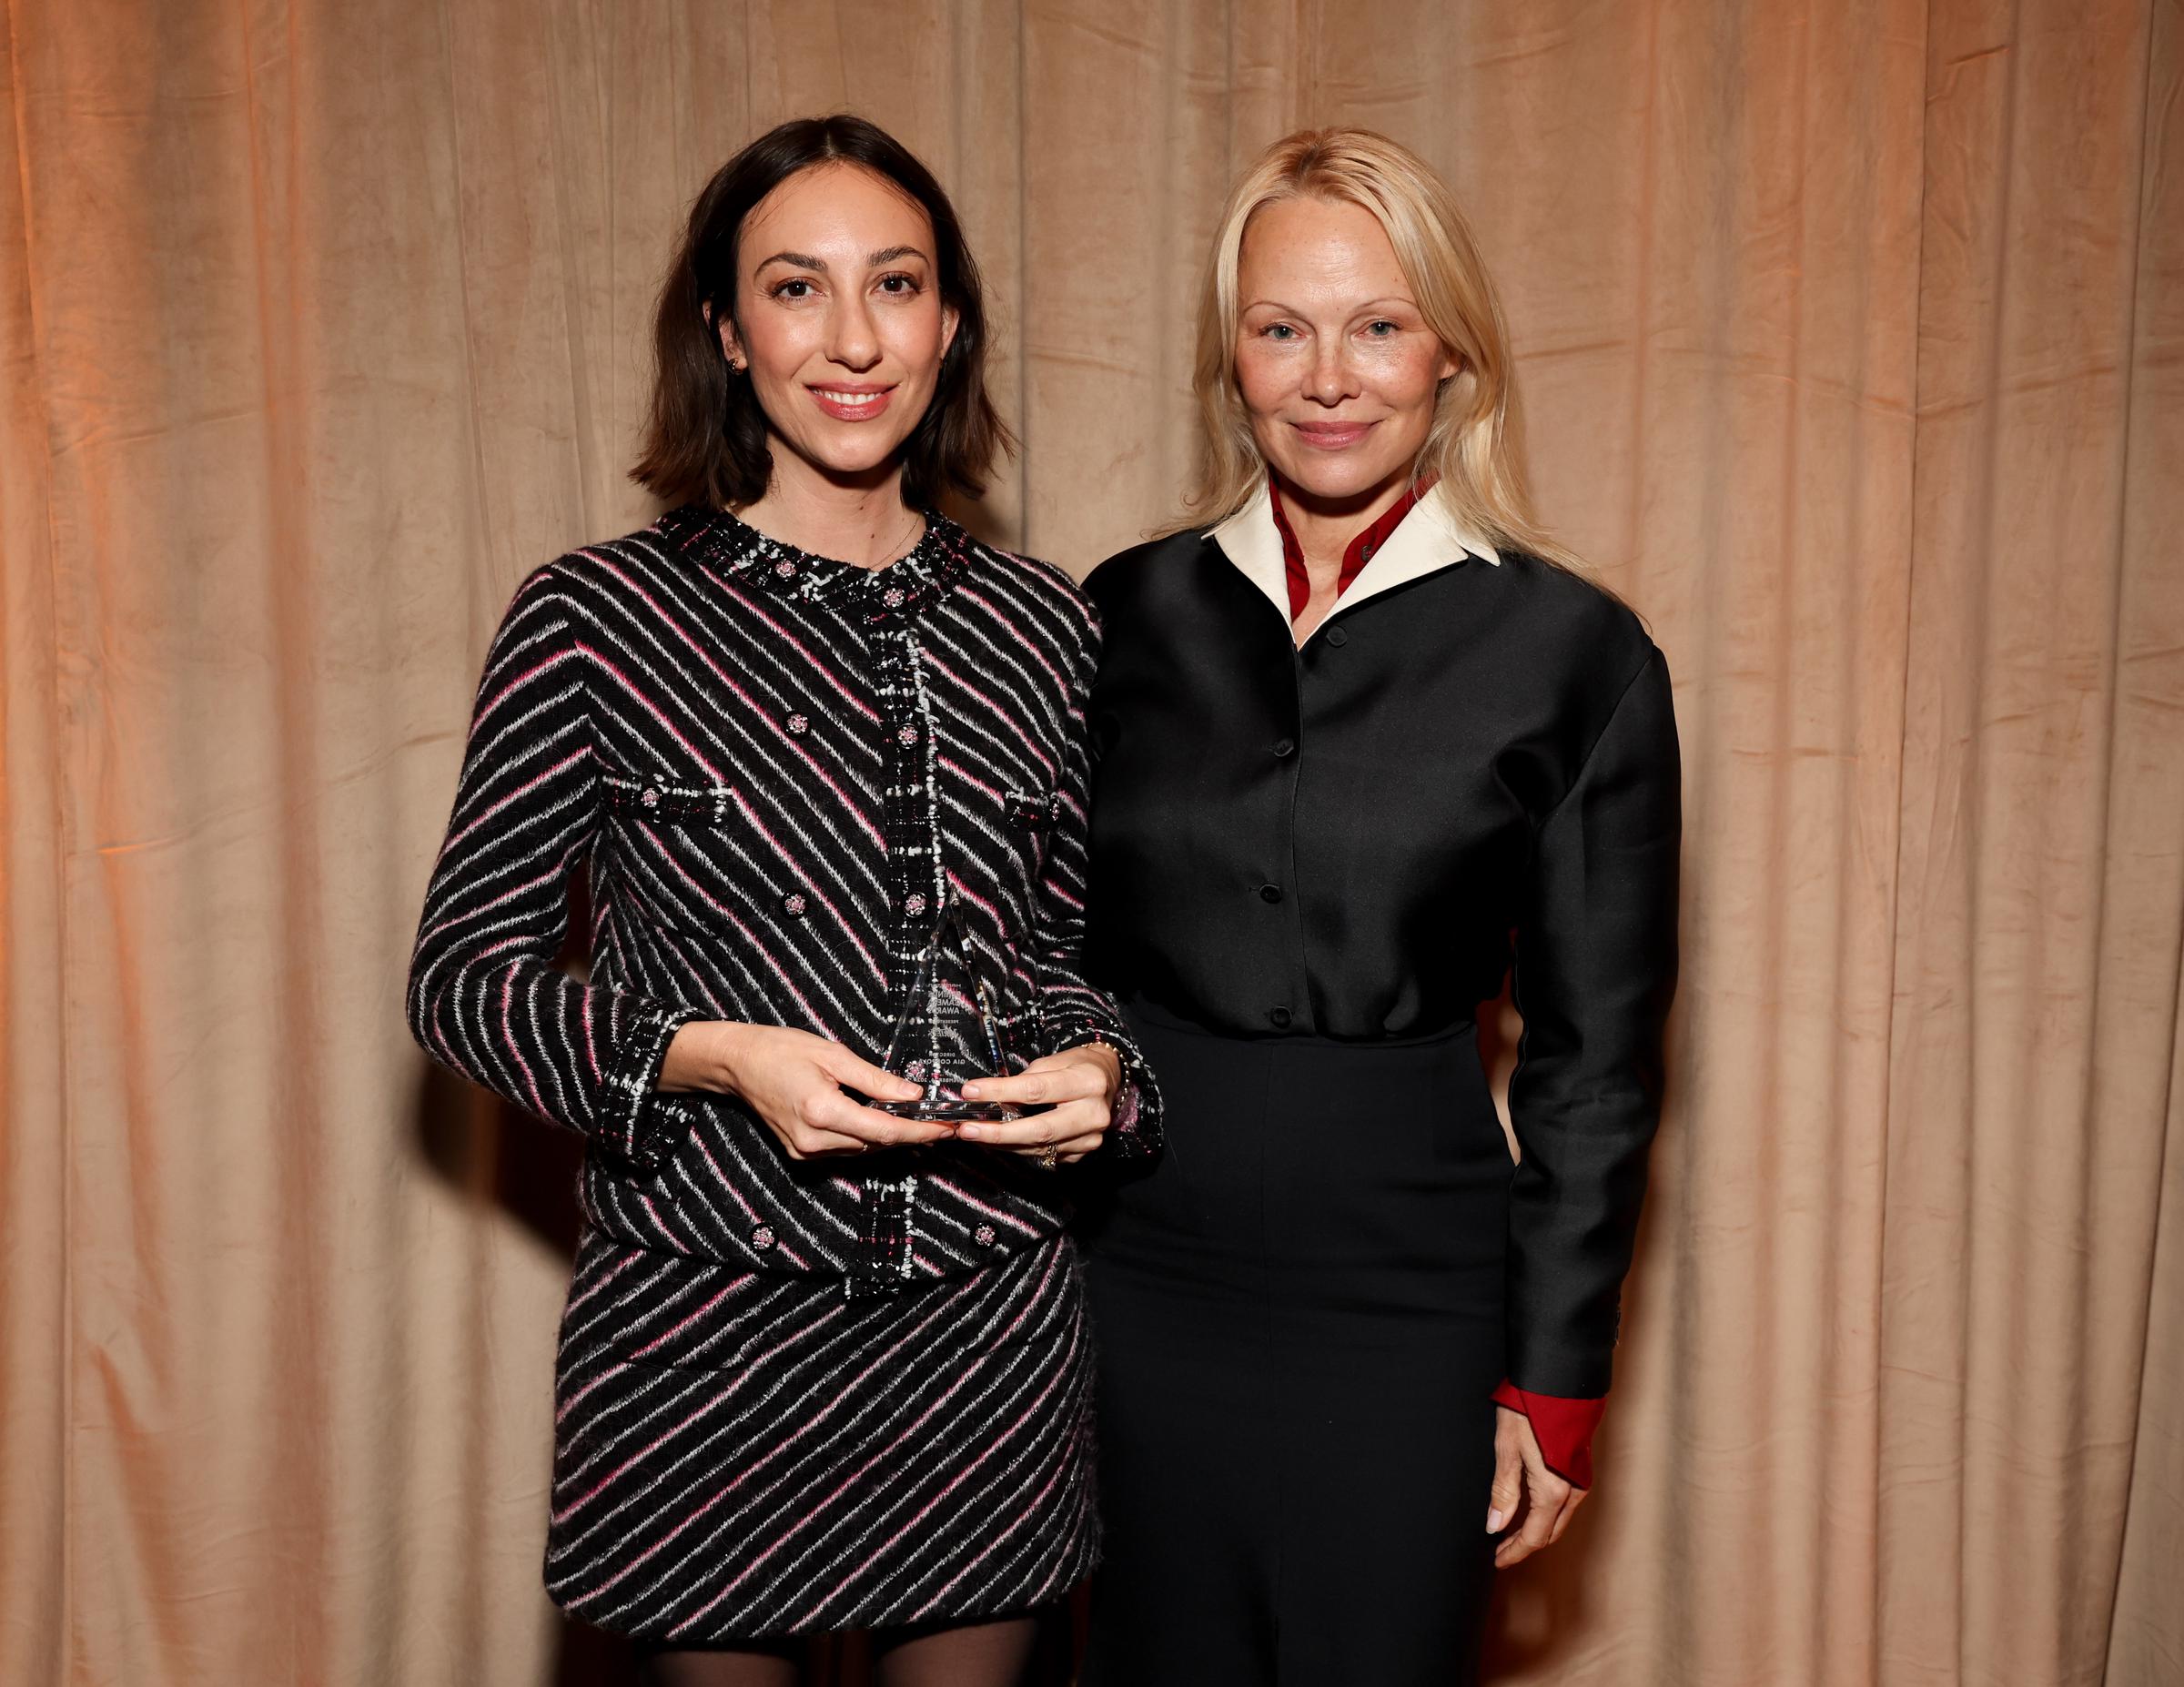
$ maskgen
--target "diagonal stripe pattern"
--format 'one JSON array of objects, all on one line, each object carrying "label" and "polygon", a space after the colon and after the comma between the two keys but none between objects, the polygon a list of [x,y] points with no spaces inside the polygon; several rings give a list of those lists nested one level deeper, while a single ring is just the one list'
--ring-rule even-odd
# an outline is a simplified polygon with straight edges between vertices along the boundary
[{"label": "diagonal stripe pattern", "polygon": [[970,1618],[1026,1609],[1058,1596],[1090,1571],[1098,1541],[1092,1496],[1091,1366],[1074,1248],[1067,1235],[1011,1253],[999,1264],[884,1298],[846,1298],[814,1278],[728,1272],[669,1254],[620,1248],[594,1233],[581,1253],[562,1338],[557,1452],[546,1573],[548,1591],[565,1610],[612,1631],[690,1643]]},{"label": "diagonal stripe pattern", "polygon": [[[1087,757],[1085,709],[1099,644],[1096,613],[1067,575],[985,546],[938,516],[909,556],[871,571],[783,546],[730,515],[688,507],[625,539],[570,553],[524,581],[489,652],[448,836],[428,890],[408,993],[411,1027],[431,1055],[517,1106],[586,1136],[583,1242],[562,1336],[550,1587],[571,1609],[622,1632],[729,1637],[1001,1610],[1067,1586],[1091,1554],[1084,1343],[1064,1177],[967,1146],[796,1163],[733,1097],[659,1094],[656,1074],[674,1031],[698,1017],[796,1026],[880,1057],[940,901],[953,901],[1016,1049],[1035,1056],[1103,1036],[1124,1058],[1132,1090],[1100,1157],[1138,1159],[1158,1150],[1158,1091],[1111,1003],[1082,976]],[[586,976],[561,968],[571,876],[584,871],[592,892]]]}]

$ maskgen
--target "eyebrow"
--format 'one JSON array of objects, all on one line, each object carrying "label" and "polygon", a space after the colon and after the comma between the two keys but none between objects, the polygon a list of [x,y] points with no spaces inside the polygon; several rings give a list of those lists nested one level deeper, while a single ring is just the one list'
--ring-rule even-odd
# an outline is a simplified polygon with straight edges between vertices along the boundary
[{"label": "eyebrow", "polygon": [[[1360,314],[1390,306],[1406,307],[1414,310],[1419,308],[1415,300],[1399,296],[1385,296],[1356,307],[1350,314]],[[1239,306],[1239,315],[1265,306],[1289,314],[1302,315],[1306,313],[1295,307],[1279,301],[1267,298],[1257,298]]]},{"label": "eyebrow", "polygon": [[[783,263],[821,274],[828,273],[828,266],[823,259],[809,255],[785,250],[769,256],[755,267],[758,271],[773,264]],[[865,259],[867,267],[877,267],[906,257],[925,258],[925,253],[915,246],[902,245],[873,252]]]}]

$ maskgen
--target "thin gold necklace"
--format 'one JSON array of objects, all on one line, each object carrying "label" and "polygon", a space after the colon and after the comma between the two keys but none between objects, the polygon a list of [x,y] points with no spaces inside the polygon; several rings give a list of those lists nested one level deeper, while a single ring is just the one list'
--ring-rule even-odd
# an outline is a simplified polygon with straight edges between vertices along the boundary
[{"label": "thin gold necklace", "polygon": [[909,511],[910,523],[904,535],[895,541],[885,562],[879,566],[888,566],[909,553],[922,536],[923,518],[921,513],[914,510]]}]

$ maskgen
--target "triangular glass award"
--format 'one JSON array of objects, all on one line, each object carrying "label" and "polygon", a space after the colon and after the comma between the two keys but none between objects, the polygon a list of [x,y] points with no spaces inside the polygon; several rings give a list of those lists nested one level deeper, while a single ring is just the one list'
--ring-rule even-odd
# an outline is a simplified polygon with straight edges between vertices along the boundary
[{"label": "triangular glass award", "polygon": [[921,1086],[916,1100],[872,1104],[898,1116],[946,1121],[1007,1120],[1022,1116],[1022,1109],[1006,1104],[967,1102],[960,1093],[963,1084],[975,1078],[1013,1073],[1023,1066],[1013,1032],[997,1009],[1002,997],[993,963],[973,941],[952,892],[940,898],[932,924],[916,951],[884,1060],[885,1069]]}]

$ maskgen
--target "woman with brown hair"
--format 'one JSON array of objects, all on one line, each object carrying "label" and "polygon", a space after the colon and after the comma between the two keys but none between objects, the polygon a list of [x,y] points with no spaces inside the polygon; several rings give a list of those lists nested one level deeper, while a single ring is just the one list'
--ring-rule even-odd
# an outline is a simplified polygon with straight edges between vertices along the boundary
[{"label": "woman with brown hair", "polygon": [[[675,1687],[793,1682],[797,1636],[873,1629],[886,1682],[1006,1687],[1030,1651],[1034,1611],[1077,1583],[1093,1561],[1088,1348],[1059,1162],[1151,1152],[1158,1103],[1127,1031],[1080,972],[1087,768],[1083,708],[1097,659],[1096,619],[1066,575],[982,545],[933,508],[946,487],[975,494],[1005,436],[984,389],[985,328],[977,273],[943,190],[901,146],[868,122],[840,116],[784,124],[731,159],[698,198],[658,308],[658,389],[639,479],[674,508],[642,532],[567,554],[522,583],[489,653],[449,833],[427,896],[410,985],[410,1023],[430,1053],[520,1106],[584,1135],[583,1228],[561,1332],[547,1587],[566,1611],[647,1643],[654,1679]],[[559,969],[571,874],[590,873],[589,976]],[[998,1100],[962,1093],[999,1061]]]},{"label": "woman with brown hair", "polygon": [[[1089,581],[1107,644],[1094,698],[1093,977],[1115,989],[1167,1092],[1167,1155],[1087,1228],[1099,1369],[1107,1563],[1097,1584],[1086,1682],[1103,1687],[1421,1686],[1472,1679],[1491,1572],[1559,1538],[1592,1480],[1586,1444],[1603,1399],[1659,1103],[1662,1030],[1674,980],[1680,772],[1666,665],[1635,615],[1575,569],[1530,518],[1516,468],[1508,340],[1487,273],[1450,193],[1418,157],[1379,135],[1343,128],[1294,135],[1267,151],[1232,194],[1208,273],[1197,379],[1208,449],[1197,521],[1105,563]],[[1522,1162],[1513,1169],[1476,1048],[1475,1005],[1499,993],[1512,938],[1523,1037],[1510,1098]]]}]

